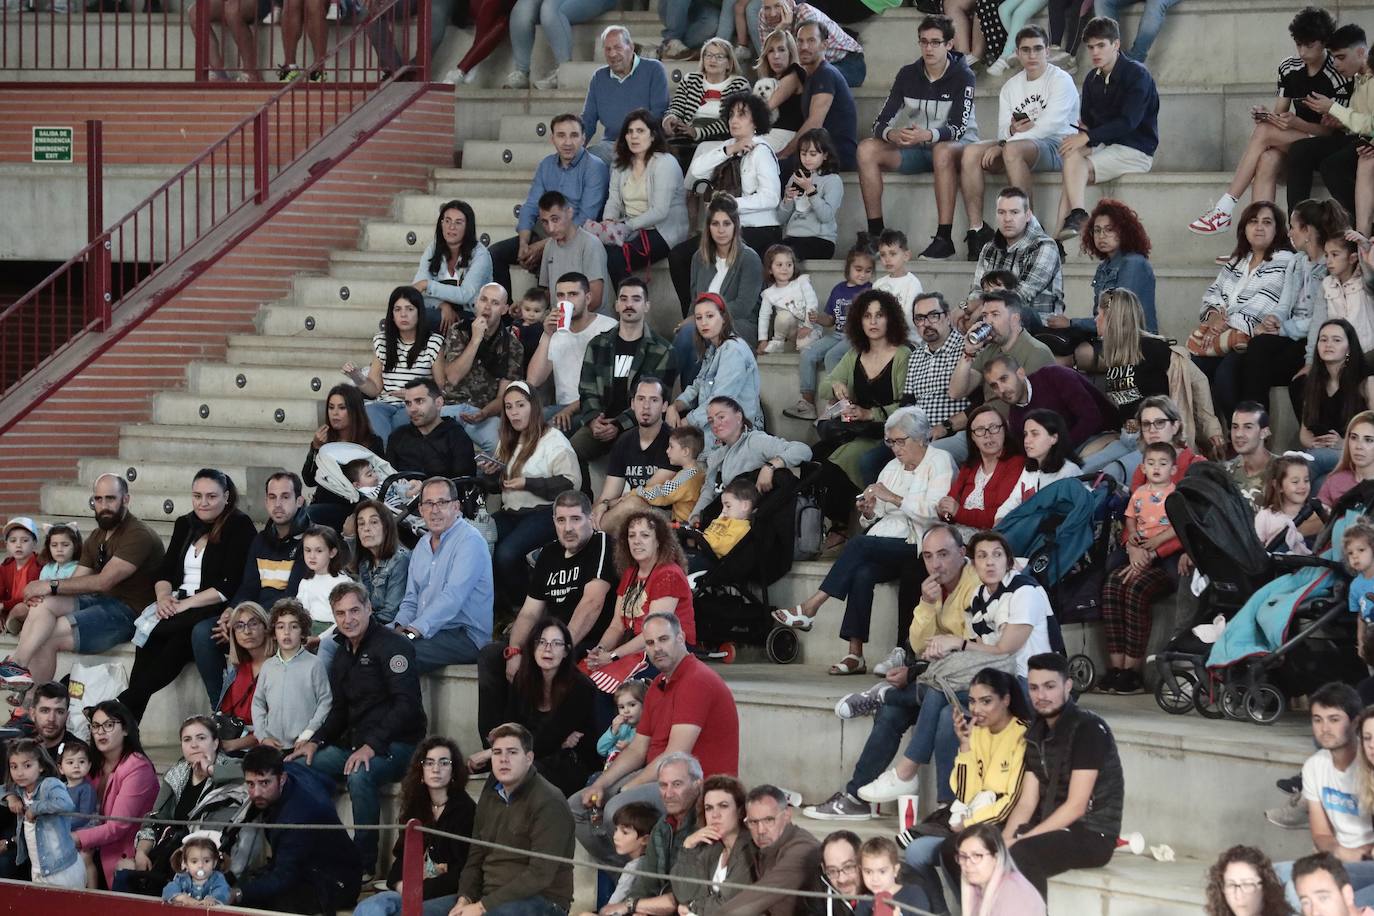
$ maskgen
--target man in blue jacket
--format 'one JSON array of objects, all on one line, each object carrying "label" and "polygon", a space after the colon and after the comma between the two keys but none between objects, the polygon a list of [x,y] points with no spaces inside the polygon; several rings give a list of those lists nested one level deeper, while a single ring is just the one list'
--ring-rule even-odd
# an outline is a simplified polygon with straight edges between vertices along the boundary
[{"label": "man in blue jacket", "polygon": [[1158,124],[1159,98],[1155,82],[1145,65],[1121,53],[1119,24],[1113,19],[1100,17],[1090,20],[1084,28],[1083,44],[1088,50],[1093,68],[1082,85],[1080,117],[1077,131],[1063,140],[1059,150],[1062,162],[1063,186],[1059,212],[1062,227],[1055,237],[1061,241],[1077,237],[1087,226],[1089,215],[1085,207],[1087,185],[1109,182],[1126,175],[1150,172],[1159,140]]},{"label": "man in blue jacket", "polygon": [[[241,765],[252,809],[246,821],[262,825],[262,836],[272,855],[264,867],[240,876],[228,901],[233,905],[304,914],[350,910],[358,899],[363,871],[356,849],[339,820],[330,797],[310,781],[308,772],[293,767],[289,775],[280,750],[260,744],[246,754]],[[333,827],[325,830],[282,830],[273,827],[286,824]],[[237,843],[250,842],[256,830],[239,832]]]}]

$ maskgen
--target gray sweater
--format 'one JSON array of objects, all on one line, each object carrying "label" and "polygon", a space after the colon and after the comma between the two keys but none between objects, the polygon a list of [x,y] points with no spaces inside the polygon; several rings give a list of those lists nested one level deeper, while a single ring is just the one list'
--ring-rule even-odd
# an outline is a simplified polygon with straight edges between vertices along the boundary
[{"label": "gray sweater", "polygon": [[627,169],[615,168],[611,169],[608,197],[604,212],[605,219],[623,219],[630,230],[656,229],[670,248],[677,245],[688,237],[688,220],[685,198],[684,177],[681,167],[673,155],[666,153],[656,153],[651,157],[645,177],[650,208],[638,217],[626,218],[623,211],[622,184],[629,173]]},{"label": "gray sweater", "polygon": [[735,443],[727,445],[718,442],[704,454],[707,472],[700,496],[691,514],[698,517],[718,496],[722,488],[740,474],[760,469],[768,460],[781,459],[787,468],[795,468],[812,457],[811,448],[805,444],[773,436],[756,429],[746,429]]},{"label": "gray sweater", "polygon": [[259,675],[252,704],[254,733],[261,740],[269,738],[276,740],[283,748],[291,748],[298,740],[310,738],[324,721],[332,707],[332,695],[326,668],[317,655],[303,649],[287,661],[279,652],[265,660]]},{"label": "gray sweater", "polygon": [[[763,287],[763,272],[759,255],[746,245],[741,245],[734,262],[729,268],[719,291],[730,313],[736,333],[752,348],[756,343],[760,295]],[[690,277],[691,303],[699,295],[708,291],[717,271],[713,257],[708,264],[699,251],[692,256]]]},{"label": "gray sweater", "polygon": [[838,233],[837,214],[843,199],[843,181],[840,175],[833,173],[814,176],[815,193],[807,196],[808,209],[797,208],[798,199],[789,200],[784,196],[776,212],[785,237],[816,237],[835,242]]}]

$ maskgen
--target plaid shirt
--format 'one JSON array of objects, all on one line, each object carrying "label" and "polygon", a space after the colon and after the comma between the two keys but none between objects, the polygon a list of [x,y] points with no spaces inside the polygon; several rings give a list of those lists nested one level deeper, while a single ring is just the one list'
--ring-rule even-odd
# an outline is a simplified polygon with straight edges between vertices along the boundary
[{"label": "plaid shirt", "polygon": [[952,374],[960,358],[965,342],[964,335],[952,329],[944,344],[933,353],[920,340],[914,345],[909,361],[902,397],[902,404],[914,404],[922,408],[931,424],[944,424],[954,415],[967,409],[971,403],[969,398],[950,399],[947,392]]},{"label": "plaid shirt", "polygon": [[[825,41],[824,57],[827,62],[834,63],[852,53],[860,54],[864,52],[862,45],[857,41],[838,24],[819,9],[806,3],[798,3],[795,8],[792,27],[792,33],[803,23],[815,21],[822,24],[829,36]],[[766,37],[772,30],[767,26],[761,10],[758,17],[759,32],[760,36]]]},{"label": "plaid shirt", "polygon": [[970,292],[978,292],[983,275],[991,271],[1006,269],[1021,279],[1019,291],[1023,304],[1043,315],[1063,314],[1064,310],[1062,263],[1057,244],[1043,229],[1037,220],[1032,218],[1025,233],[1009,247],[1000,232],[984,246],[976,266]]},{"label": "plaid shirt", "polygon": [[[615,351],[619,333],[618,326],[592,338],[586,349],[579,384],[580,410],[576,421],[585,427],[603,410],[610,399],[614,384]],[[632,394],[634,381],[644,374],[662,378],[669,362],[670,346],[668,342],[645,327],[644,334],[632,361],[627,386]],[[632,410],[627,409],[612,419],[623,432],[636,426]]]}]

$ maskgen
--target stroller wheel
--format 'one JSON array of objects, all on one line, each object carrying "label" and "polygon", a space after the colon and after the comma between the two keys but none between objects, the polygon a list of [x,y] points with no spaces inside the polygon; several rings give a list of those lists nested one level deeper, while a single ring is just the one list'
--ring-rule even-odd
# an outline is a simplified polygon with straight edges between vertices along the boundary
[{"label": "stroller wheel", "polygon": [[1195,688],[1193,700],[1195,709],[1204,719],[1218,720],[1224,718],[1224,713],[1221,707],[1221,694],[1224,686],[1210,676],[1205,682],[1198,682]]},{"label": "stroller wheel", "polygon": [[1245,687],[1228,683],[1221,686],[1220,691],[1220,705],[1222,713],[1226,718],[1236,721],[1246,721],[1248,716],[1245,710]]},{"label": "stroller wheel", "polygon": [[765,645],[766,653],[771,661],[777,664],[789,664],[796,660],[799,654],[800,642],[795,630],[789,627],[777,626],[772,629],[767,638]]},{"label": "stroller wheel", "polygon": [[1157,705],[1165,712],[1174,715],[1183,715],[1192,710],[1198,701],[1198,682],[1196,676],[1187,671],[1179,671],[1161,677],[1155,688],[1154,695]]},{"label": "stroller wheel", "polygon": [[726,642],[721,644],[718,650],[720,654],[720,660],[722,664],[733,664],[736,658],[736,645],[732,642]]},{"label": "stroller wheel", "polygon": [[1256,684],[1246,692],[1244,703],[1246,713],[1252,722],[1261,725],[1272,725],[1281,717],[1287,706],[1287,699],[1282,690],[1272,683],[1262,682]]},{"label": "stroller wheel", "polygon": [[1068,659],[1069,672],[1073,690],[1076,695],[1092,690],[1096,680],[1096,665],[1089,656],[1082,654],[1075,654]]}]

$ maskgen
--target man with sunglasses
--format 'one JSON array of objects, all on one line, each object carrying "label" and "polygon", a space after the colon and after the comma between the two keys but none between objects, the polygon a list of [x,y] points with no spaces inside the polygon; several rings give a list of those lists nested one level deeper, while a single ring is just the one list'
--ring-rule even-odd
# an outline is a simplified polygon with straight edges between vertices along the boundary
[{"label": "man with sunglasses", "polygon": [[34,580],[23,590],[28,609],[16,651],[0,665],[0,681],[9,686],[26,687],[53,679],[58,651],[98,654],[133,638],[136,615],[156,600],[154,584],[160,576],[165,546],[155,532],[129,511],[130,497],[127,481],[113,474],[101,474],[94,483],[91,501],[97,529],[85,540],[77,572],[68,579]]}]

